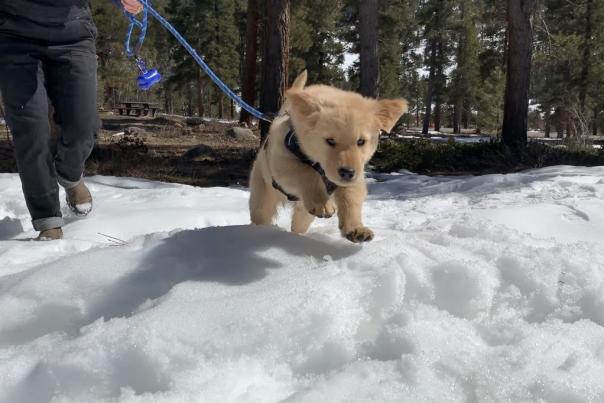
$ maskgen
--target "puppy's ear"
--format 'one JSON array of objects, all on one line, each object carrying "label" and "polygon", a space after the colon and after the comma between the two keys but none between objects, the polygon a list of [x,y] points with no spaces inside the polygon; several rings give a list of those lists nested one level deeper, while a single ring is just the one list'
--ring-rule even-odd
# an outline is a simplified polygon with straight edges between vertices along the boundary
[{"label": "puppy's ear", "polygon": [[389,133],[402,115],[407,112],[408,108],[407,100],[402,99],[398,99],[394,100],[385,100],[377,101],[375,116],[377,120],[379,129]]},{"label": "puppy's ear", "polygon": [[296,90],[303,90],[306,85],[308,76],[307,71],[308,70],[304,70],[294,81],[291,87],[291,89]]},{"label": "puppy's ear", "polygon": [[316,123],[320,112],[322,108],[320,100],[314,97],[305,91],[293,90],[289,90],[286,94],[287,101],[289,105],[288,110],[295,122],[304,122],[312,126]]}]

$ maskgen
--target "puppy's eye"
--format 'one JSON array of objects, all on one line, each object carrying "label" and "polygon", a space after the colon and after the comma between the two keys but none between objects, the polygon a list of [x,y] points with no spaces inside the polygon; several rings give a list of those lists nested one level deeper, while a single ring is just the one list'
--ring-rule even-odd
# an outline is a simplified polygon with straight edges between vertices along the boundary
[{"label": "puppy's eye", "polygon": [[328,145],[332,147],[335,147],[336,146],[336,142],[335,139],[331,138],[329,138],[325,140]]},{"label": "puppy's eye", "polygon": [[360,139],[357,141],[357,145],[360,146],[362,146],[366,144],[366,140],[364,139]]}]

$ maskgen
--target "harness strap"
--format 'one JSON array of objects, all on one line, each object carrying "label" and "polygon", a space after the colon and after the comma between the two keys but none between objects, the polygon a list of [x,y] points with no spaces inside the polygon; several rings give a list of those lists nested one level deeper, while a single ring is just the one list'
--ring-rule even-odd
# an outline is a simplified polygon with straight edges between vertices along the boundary
[{"label": "harness strap", "polygon": [[285,145],[288,150],[297,157],[303,163],[310,166],[312,168],[319,174],[326,188],[327,193],[330,195],[336,190],[338,186],[334,183],[329,180],[326,175],[324,170],[318,162],[313,161],[304,153],[300,147],[294,128],[292,127],[288,133],[285,138]]},{"label": "harness strap", "polygon": [[288,193],[284,190],[284,188],[279,185],[273,177],[272,184],[272,186],[277,190],[279,191],[287,197],[288,201],[292,201],[293,202],[301,200],[296,196]]},{"label": "harness strap", "polygon": [[[285,138],[284,143],[286,147],[293,155],[297,157],[300,162],[309,166],[319,174],[325,186],[328,195],[332,195],[338,186],[327,178],[324,170],[319,163],[311,160],[301,149],[293,127],[291,127]],[[286,196],[289,201],[300,201],[299,197],[287,193],[284,189],[273,177],[272,186]],[[266,142],[264,146],[266,147]]]}]

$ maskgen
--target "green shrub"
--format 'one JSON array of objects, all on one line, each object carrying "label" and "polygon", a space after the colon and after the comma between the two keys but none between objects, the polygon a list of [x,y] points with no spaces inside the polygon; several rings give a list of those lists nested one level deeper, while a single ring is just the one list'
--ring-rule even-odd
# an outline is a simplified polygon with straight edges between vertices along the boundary
[{"label": "green shrub", "polygon": [[406,169],[414,172],[430,174],[443,173],[464,173],[473,174],[502,173],[554,165],[578,165],[587,166],[604,165],[604,151],[595,149],[590,146],[574,146],[570,147],[552,146],[533,142],[529,143],[521,156],[514,156],[501,142],[497,141],[474,143],[462,143],[450,141],[446,143],[433,143],[427,140],[419,139],[409,141],[397,142],[389,140],[382,143],[372,162],[374,169],[380,172],[390,172]]}]

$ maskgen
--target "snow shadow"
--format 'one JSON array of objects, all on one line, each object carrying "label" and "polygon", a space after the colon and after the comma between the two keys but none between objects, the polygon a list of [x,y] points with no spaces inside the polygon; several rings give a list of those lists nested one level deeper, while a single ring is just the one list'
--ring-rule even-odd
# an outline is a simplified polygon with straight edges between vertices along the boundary
[{"label": "snow shadow", "polygon": [[7,216],[0,221],[0,241],[8,240],[20,234],[24,231],[21,221],[19,219],[13,218]]},{"label": "snow shadow", "polygon": [[102,317],[106,320],[117,317],[130,317],[144,302],[162,297],[178,284],[189,281],[220,283],[229,286],[239,286],[260,280],[266,276],[269,270],[283,268],[287,263],[262,255],[263,251],[278,249],[289,255],[319,259],[329,256],[335,261],[351,255],[360,250],[359,246],[317,240],[287,232],[271,226],[228,226],[207,228],[179,232],[164,240],[148,252],[137,269],[130,275],[120,280],[91,310],[88,320],[89,324]]},{"label": "snow shadow", "polygon": [[[7,329],[0,333],[0,346],[25,344],[44,335],[56,332],[63,332],[73,337],[78,337],[81,328],[103,318],[107,321],[113,318],[133,316],[142,305],[165,295],[175,286],[184,282],[214,282],[229,286],[240,286],[260,280],[266,276],[270,270],[284,268],[293,256],[321,259],[329,255],[334,261],[352,255],[361,250],[358,246],[328,239],[318,240],[284,231],[274,226],[228,226],[182,231],[160,241],[153,241],[134,251],[123,251],[127,255],[135,253],[134,259],[140,263],[125,276],[115,280],[98,299],[90,301],[85,314],[79,309],[69,304],[41,304],[34,313],[32,319],[13,329]],[[300,259],[296,259],[295,264],[299,265]],[[127,260],[132,258],[124,256]]]},{"label": "snow shadow", "polygon": [[377,182],[371,184],[369,188],[369,197],[381,199],[410,200],[427,197],[456,193],[461,193],[471,196],[480,196],[488,194],[495,194],[529,187],[535,182],[543,182],[555,177],[555,173],[543,173],[529,171],[521,173],[505,174],[493,174],[477,176],[426,176],[414,174],[410,172],[403,172],[397,175],[376,174],[372,176]]}]

